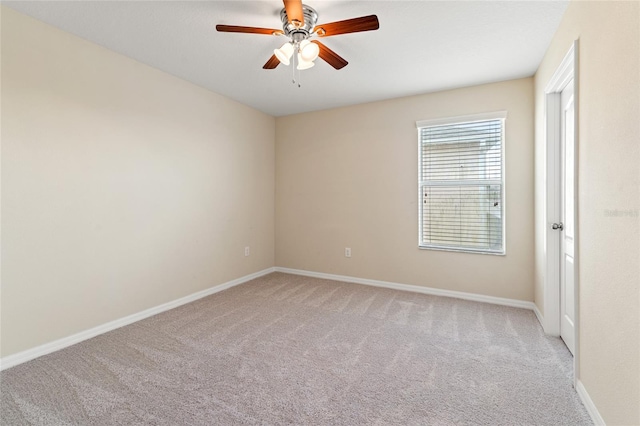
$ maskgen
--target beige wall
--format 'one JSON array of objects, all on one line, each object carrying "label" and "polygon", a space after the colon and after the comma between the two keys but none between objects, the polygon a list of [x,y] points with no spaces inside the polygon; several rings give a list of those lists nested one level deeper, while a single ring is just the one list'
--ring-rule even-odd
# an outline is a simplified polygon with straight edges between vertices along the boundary
[{"label": "beige wall", "polygon": [[[274,118],[2,7],[2,307],[2,357],[105,323],[274,265]],[[251,255],[245,259],[243,246],[251,246]]]},{"label": "beige wall", "polygon": [[[276,260],[277,266],[468,292],[533,301],[533,80],[529,78],[462,89],[278,118],[276,124]],[[449,252],[418,249],[418,173],[416,121],[437,118],[490,112],[508,110],[506,125],[506,216],[507,256],[498,256]],[[352,258],[344,258],[344,247],[352,247]]]},{"label": "beige wall", "polygon": [[[544,220],[542,208],[544,200],[544,89],[573,41],[579,38],[579,191],[579,200],[580,348],[579,377],[606,423],[612,425],[640,424],[640,220],[640,118],[640,3],[635,2],[572,2],[535,77],[536,107],[536,304],[544,309],[544,259],[543,244]],[[620,217],[610,213],[617,210],[623,213]]]}]

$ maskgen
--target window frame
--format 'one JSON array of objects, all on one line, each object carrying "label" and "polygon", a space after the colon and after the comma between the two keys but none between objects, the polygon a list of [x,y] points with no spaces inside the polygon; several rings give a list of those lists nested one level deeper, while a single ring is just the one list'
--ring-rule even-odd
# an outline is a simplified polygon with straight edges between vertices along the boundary
[{"label": "window frame", "polygon": [[[418,148],[418,178],[417,182],[418,204],[418,248],[422,250],[432,250],[491,255],[506,256],[506,181],[507,181],[505,168],[506,148],[506,125],[507,111],[496,111],[494,112],[416,121]],[[469,247],[460,247],[426,244],[423,240],[424,221],[423,216],[423,186],[428,185],[427,181],[422,180],[422,165],[422,143],[421,128],[443,125],[464,124],[488,120],[502,120],[501,137],[501,214],[502,238],[501,251],[495,251],[484,249],[476,249]],[[458,184],[452,182],[447,184],[449,186],[464,186],[465,180],[458,180]],[[472,182],[477,185],[480,181]]]}]

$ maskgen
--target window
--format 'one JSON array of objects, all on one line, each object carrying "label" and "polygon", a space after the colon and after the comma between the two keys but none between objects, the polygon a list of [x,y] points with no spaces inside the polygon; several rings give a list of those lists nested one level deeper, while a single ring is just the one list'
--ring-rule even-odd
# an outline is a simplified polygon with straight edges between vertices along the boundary
[{"label": "window", "polygon": [[417,121],[419,140],[419,247],[424,248],[496,254],[505,254],[504,187],[504,170],[503,165],[505,112],[441,120]]}]

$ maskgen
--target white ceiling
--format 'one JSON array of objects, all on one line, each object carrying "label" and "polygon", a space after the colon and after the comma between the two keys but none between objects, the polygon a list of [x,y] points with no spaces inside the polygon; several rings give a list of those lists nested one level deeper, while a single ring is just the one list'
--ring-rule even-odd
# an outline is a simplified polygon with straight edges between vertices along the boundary
[{"label": "white ceiling", "polygon": [[530,76],[534,74],[568,5],[568,1],[355,1],[304,0],[319,12],[319,24],[376,13],[380,22],[380,30],[324,38],[323,43],[350,62],[339,72],[318,58],[316,67],[301,73],[302,88],[291,83],[291,67],[279,66],[274,70],[263,70],[262,66],[285,38],[250,34],[218,33],[214,25],[221,24],[281,28],[279,14],[283,6],[281,0],[237,1],[3,1],[7,6],[120,53],[275,116],[279,116]]}]

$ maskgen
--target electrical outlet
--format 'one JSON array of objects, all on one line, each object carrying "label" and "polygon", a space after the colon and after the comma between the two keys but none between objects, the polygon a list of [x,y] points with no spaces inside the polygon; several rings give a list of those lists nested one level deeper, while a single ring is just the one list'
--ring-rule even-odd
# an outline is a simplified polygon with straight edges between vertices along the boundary
[{"label": "electrical outlet", "polygon": [[350,258],[351,256],[351,248],[345,248],[345,257]]},{"label": "electrical outlet", "polygon": [[244,248],[244,253],[245,257],[250,255],[250,247],[248,246]]}]

